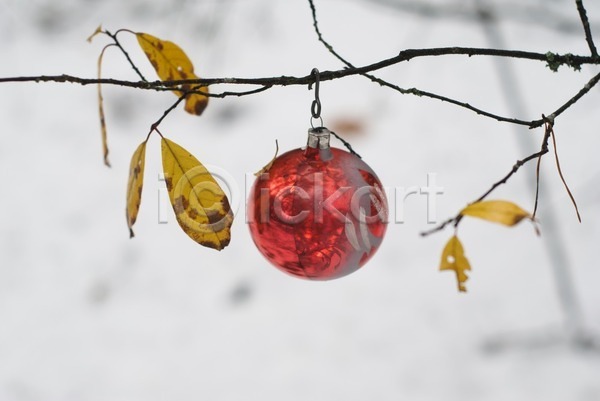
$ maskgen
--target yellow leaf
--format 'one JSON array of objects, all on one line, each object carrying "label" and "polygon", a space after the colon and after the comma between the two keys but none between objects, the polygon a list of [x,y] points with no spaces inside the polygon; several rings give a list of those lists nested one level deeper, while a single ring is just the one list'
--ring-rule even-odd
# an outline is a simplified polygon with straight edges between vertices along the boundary
[{"label": "yellow leaf", "polygon": [[471,267],[464,253],[464,249],[460,241],[455,234],[447,243],[443,250],[440,265],[440,270],[453,270],[456,274],[458,290],[462,292],[466,292],[466,288],[464,284],[467,280],[466,270],[471,270]]},{"label": "yellow leaf", "polygon": [[[194,68],[192,62],[181,48],[174,43],[169,41],[164,41],[149,34],[145,33],[135,33],[139,44],[162,81],[167,81],[191,79],[198,79],[199,77],[194,74]],[[208,97],[203,94],[208,94],[208,87],[204,86],[196,88],[191,85],[188,84],[180,86],[180,90],[172,91],[179,97],[183,96],[186,91],[195,90],[203,93],[197,93],[189,94],[186,98],[185,105],[185,109],[189,114],[201,115],[205,108],[208,102]]]},{"label": "yellow leaf", "polygon": [[164,138],[161,140],[163,168],[167,187],[171,203],[176,215],[177,221],[186,234],[201,245],[220,250],[227,246],[230,241],[230,228],[233,221],[233,217],[227,197],[216,181],[201,163],[185,149],[168,139]]},{"label": "yellow leaf", "polygon": [[271,160],[271,161],[260,170],[254,174],[257,177],[266,172],[271,168],[275,160],[276,160],[279,149],[278,145],[278,141],[276,139],[276,149],[274,157]]},{"label": "yellow leaf", "polygon": [[146,141],[143,141],[134,152],[131,159],[129,173],[127,188],[127,193],[126,214],[128,226],[130,233],[130,238],[134,237],[133,226],[136,221],[141,202],[141,198],[143,185],[143,181],[145,162]]},{"label": "yellow leaf", "polygon": [[478,217],[479,218],[513,227],[515,225],[525,218],[533,219],[530,213],[524,210],[514,203],[507,201],[491,200],[493,201],[483,201],[474,203],[468,206],[459,213],[464,216]]}]

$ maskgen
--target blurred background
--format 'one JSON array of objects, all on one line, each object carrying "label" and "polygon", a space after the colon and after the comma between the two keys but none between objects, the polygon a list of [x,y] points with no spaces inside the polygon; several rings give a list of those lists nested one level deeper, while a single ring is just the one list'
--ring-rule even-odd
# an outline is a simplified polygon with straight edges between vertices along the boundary
[{"label": "blurred background", "polygon": [[[472,266],[467,294],[458,294],[453,272],[438,272],[440,253],[452,230],[421,238],[418,233],[428,228],[425,195],[390,200],[391,209],[404,209],[403,221],[390,224],[383,245],[368,265],[352,275],[333,282],[310,282],[288,277],[266,263],[252,243],[244,218],[245,178],[271,160],[276,138],[282,152],[305,145],[313,92],[304,87],[274,88],[261,94],[240,98],[213,99],[200,119],[178,109],[161,124],[161,131],[205,163],[229,174],[238,207],[230,247],[220,252],[198,246],[180,230],[171,211],[160,208],[166,199],[157,137],[148,144],[143,201],[132,241],[124,217],[126,183],[130,156],[154,122],[175,100],[174,95],[106,86],[104,92],[112,169],[102,166],[95,86],[26,83],[0,85],[0,194],[0,401],[67,400],[400,400],[600,400],[600,353],[596,343],[600,327],[600,268],[597,255],[600,236],[600,168],[597,161],[600,90],[598,86],[557,120],[555,127],[563,171],[579,205],[584,223],[579,224],[550,155],[543,160],[539,218],[542,238],[526,222],[512,229],[475,220],[464,221],[459,232]],[[0,0],[0,76],[69,74],[93,78],[104,37],[84,42],[100,23],[111,32],[124,27],[174,41],[188,53],[201,77],[307,76],[313,67],[326,70],[344,67],[317,41],[307,1],[241,0],[186,1]],[[324,124],[345,137],[389,188],[422,187],[432,172],[445,193],[438,197],[437,220],[452,216],[510,170],[514,162],[538,150],[543,132],[501,123],[435,100],[401,95],[357,76],[321,84]],[[402,49],[451,46],[491,47],[588,55],[588,51],[574,1],[558,0],[496,1],[388,0],[316,0],[322,33],[352,64],[362,65],[395,55]],[[563,66],[556,74],[540,62],[479,57],[447,57],[417,59],[375,73],[395,84],[440,93],[498,114],[532,120],[551,112],[576,93],[599,69],[585,66],[577,73]],[[533,210],[535,165],[528,165],[493,195]],[[108,50],[102,74],[107,77],[137,80],[120,52]],[[156,77],[133,37],[122,35],[122,43],[148,78]],[[600,42],[600,3],[586,0],[593,31]],[[213,91],[237,89],[214,86]]]}]

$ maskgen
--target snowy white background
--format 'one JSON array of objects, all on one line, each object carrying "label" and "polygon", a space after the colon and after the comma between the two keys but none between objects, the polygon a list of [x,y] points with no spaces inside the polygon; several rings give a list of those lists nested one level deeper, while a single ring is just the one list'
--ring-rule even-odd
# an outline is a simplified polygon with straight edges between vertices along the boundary
[{"label": "snowy white background", "polygon": [[[600,271],[597,254],[600,235],[600,170],[597,159],[600,89],[595,89],[557,121],[556,130],[564,173],[578,201],[584,224],[578,224],[550,156],[544,158],[541,207],[542,240],[527,223],[510,229],[470,219],[461,225],[460,235],[473,268],[467,294],[457,294],[453,273],[438,273],[439,256],[451,230],[423,239],[417,234],[427,227],[424,196],[414,196],[405,201],[405,223],[391,225],[380,251],[364,269],[339,281],[314,283],[291,278],[270,267],[253,246],[240,207],[230,247],[220,253],[198,246],[180,231],[171,214],[169,224],[158,224],[160,183],[159,143],[154,137],[149,144],[143,200],[134,240],[129,240],[124,215],[125,184],[130,155],[153,123],[174,100],[173,95],[105,87],[112,169],[102,166],[95,87],[33,83],[0,85],[0,401],[67,400],[312,400],[600,400],[600,352],[572,348],[562,339],[565,321],[544,240],[555,230],[565,247],[585,326],[592,333],[600,332]],[[84,39],[100,24],[113,31],[123,26],[175,41],[188,52],[201,77],[307,75],[314,66],[324,70],[342,67],[316,40],[306,0],[182,1],[0,0],[0,76],[70,74],[93,78],[102,37],[89,46]],[[542,133],[495,122],[447,104],[399,94],[356,77],[321,84],[325,125],[350,119],[362,122],[365,132],[346,136],[388,187],[424,186],[428,173],[435,173],[444,190],[437,212],[440,219],[450,216],[504,175],[516,161],[537,149]],[[212,100],[201,119],[177,110],[163,123],[161,131],[196,155],[202,162],[225,169],[235,178],[243,194],[245,173],[256,171],[272,157],[275,138],[284,151],[304,144],[312,93],[305,87],[289,87],[239,99]],[[324,36],[357,66],[392,56],[404,48],[454,46],[492,46],[482,24],[470,18],[475,2],[436,2],[459,11],[447,18],[432,18],[390,1],[322,0],[316,2]],[[414,60],[377,73],[397,84],[441,93],[500,114],[512,115],[519,99],[505,97],[496,59],[479,57],[447,57]],[[531,1],[510,3],[498,1],[498,30],[507,48],[588,54],[573,1]],[[555,74],[540,62],[514,61],[507,66],[514,71],[523,105],[517,109],[529,120],[550,112],[574,94],[598,69],[585,66],[579,74],[563,67]],[[529,165],[494,195],[532,209],[534,167]],[[103,75],[136,79],[120,53],[108,51]],[[155,77],[132,37],[122,41],[148,77]],[[586,0],[594,31],[600,42],[600,3]],[[495,350],[486,345],[499,338],[510,345]],[[524,12],[529,8],[553,15],[535,17]],[[545,223],[555,214],[556,226]]]}]

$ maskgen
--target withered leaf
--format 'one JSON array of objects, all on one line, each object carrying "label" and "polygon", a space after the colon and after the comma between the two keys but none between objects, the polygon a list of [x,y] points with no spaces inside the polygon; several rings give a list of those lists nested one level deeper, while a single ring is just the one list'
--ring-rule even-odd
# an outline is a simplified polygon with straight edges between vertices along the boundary
[{"label": "withered leaf", "polygon": [[142,193],[145,163],[145,154],[147,141],[144,141],[137,147],[132,156],[130,164],[127,189],[126,217],[130,235],[130,237],[134,237],[133,226],[136,221],[141,202],[141,197]]},{"label": "withered leaf", "polygon": [[[167,81],[191,79],[198,79],[199,77],[195,75],[193,65],[191,61],[184,51],[177,45],[170,41],[165,41],[146,33],[135,33],[140,46],[144,52],[162,81]],[[196,88],[188,84],[180,85],[180,90],[173,91],[179,98],[187,91],[194,90],[202,93],[197,93],[189,94],[185,100],[185,109],[188,113],[196,115],[201,115],[208,103],[208,96],[203,95],[208,93],[208,87],[204,86]]]},{"label": "withered leaf", "polygon": [[488,201],[480,201],[469,205],[460,212],[461,215],[475,217],[509,226],[513,226],[515,225],[525,218],[532,219],[532,215],[512,202],[499,200],[492,200]]},{"label": "withered leaf", "polygon": [[466,287],[464,283],[467,281],[468,277],[466,271],[471,269],[469,262],[464,253],[464,249],[460,241],[455,234],[447,243],[444,248],[441,257],[440,270],[451,270],[455,272],[457,280],[458,290],[461,292],[466,292]]},{"label": "withered leaf", "polygon": [[233,215],[227,197],[215,179],[199,161],[186,150],[169,139],[163,138],[161,142],[163,169],[170,200],[178,222],[181,227],[188,236],[201,245],[215,249],[220,250],[227,246],[230,241],[230,228],[233,222]]},{"label": "withered leaf", "polygon": [[[101,137],[103,153],[103,157],[104,163],[107,167],[111,167],[108,157],[109,151],[107,137],[107,132],[105,115],[103,103],[102,89],[102,85],[99,83],[97,87],[98,107],[101,132]],[[98,75],[98,79],[101,79],[101,73],[102,61],[106,50],[114,45],[111,44],[104,47],[101,52],[98,59],[97,63]]]},{"label": "withered leaf", "polygon": [[103,33],[103,30],[102,25],[99,25],[95,30],[86,40],[90,43],[92,42],[93,38],[99,34]]}]

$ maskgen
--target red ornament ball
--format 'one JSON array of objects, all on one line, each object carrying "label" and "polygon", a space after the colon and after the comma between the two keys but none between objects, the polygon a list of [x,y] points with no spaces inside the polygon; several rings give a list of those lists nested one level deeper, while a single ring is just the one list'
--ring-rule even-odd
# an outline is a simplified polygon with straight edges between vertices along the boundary
[{"label": "red ornament ball", "polygon": [[387,226],[388,209],[386,196],[380,181],[374,171],[364,162],[354,154],[329,146],[329,131],[323,127],[309,130],[308,147],[290,151],[276,158],[266,172],[258,176],[252,187],[248,202],[248,221],[253,240],[260,252],[274,265],[281,270],[294,276],[312,280],[330,280],[350,274],[360,268],[371,258],[382,242]]}]

